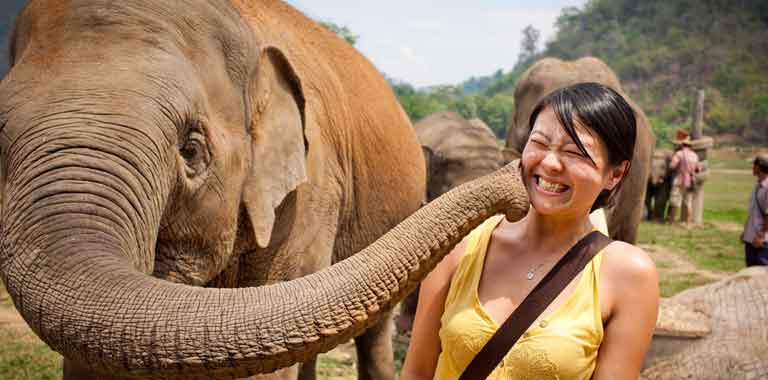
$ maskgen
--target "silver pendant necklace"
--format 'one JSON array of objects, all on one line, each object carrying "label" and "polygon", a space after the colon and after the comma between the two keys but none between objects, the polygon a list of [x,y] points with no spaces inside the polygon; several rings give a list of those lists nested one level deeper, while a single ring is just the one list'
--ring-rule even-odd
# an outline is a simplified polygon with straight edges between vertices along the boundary
[{"label": "silver pendant necklace", "polygon": [[540,264],[534,268],[534,267],[529,268],[526,277],[529,281],[533,279],[535,275],[535,272],[539,270],[544,264],[545,263],[542,263]]}]

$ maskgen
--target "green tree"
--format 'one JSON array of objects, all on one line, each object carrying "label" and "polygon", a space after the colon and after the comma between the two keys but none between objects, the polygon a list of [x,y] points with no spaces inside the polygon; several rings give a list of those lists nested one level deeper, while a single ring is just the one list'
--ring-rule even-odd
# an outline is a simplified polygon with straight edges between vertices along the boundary
[{"label": "green tree", "polygon": [[728,0],[589,0],[583,8],[564,8],[556,22],[557,34],[548,42],[542,55],[557,57],[570,60],[589,55],[600,58],[616,71],[625,89],[656,122],[654,127],[665,125],[684,125],[690,123],[690,94],[694,88],[706,88],[708,95],[706,110],[706,133],[732,133],[744,136],[745,141],[759,142],[753,131],[764,131],[766,126],[759,114],[760,96],[768,92],[768,3],[764,0],[742,0],[735,2]]},{"label": "green tree", "polygon": [[345,26],[340,26],[332,22],[328,21],[318,21],[318,23],[324,27],[337,35],[345,40],[352,45],[355,45],[360,36],[353,34],[349,28]]},{"label": "green tree", "polygon": [[517,61],[515,65],[515,71],[518,71],[522,67],[528,66],[538,56],[539,50],[539,46],[540,31],[535,28],[531,25],[528,25],[522,32],[523,36],[521,41],[520,50]]}]

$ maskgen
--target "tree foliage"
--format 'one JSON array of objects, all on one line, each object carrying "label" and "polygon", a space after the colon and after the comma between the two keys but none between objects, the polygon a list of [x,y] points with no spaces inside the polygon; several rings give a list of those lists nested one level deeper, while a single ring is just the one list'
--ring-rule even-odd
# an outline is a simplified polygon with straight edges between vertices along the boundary
[{"label": "tree foliage", "polygon": [[600,58],[617,71],[626,89],[660,125],[677,126],[690,124],[691,115],[690,102],[696,89],[703,88],[707,91],[705,133],[733,133],[746,137],[748,141],[767,143],[765,119],[762,115],[762,95],[768,93],[768,3],[764,0],[741,0],[736,2],[729,0],[590,0],[583,9],[573,8],[564,9],[556,22],[558,33],[547,45],[544,55],[570,59],[591,55]]},{"label": "tree foliage", "polygon": [[522,67],[529,66],[535,59],[539,53],[539,44],[540,32],[531,25],[528,25],[523,31],[523,36],[521,42],[520,51],[515,69],[519,69]]},{"label": "tree foliage", "polygon": [[[495,94],[489,95],[487,91],[488,87],[477,86],[471,91],[466,91],[466,82],[459,86],[444,85],[418,90],[408,83],[390,81],[394,91],[404,109],[411,119],[415,123],[435,112],[444,111],[455,111],[467,119],[480,118],[490,127],[499,139],[505,138],[507,121],[512,112],[514,104],[513,97],[506,94]],[[475,78],[473,83],[493,83],[504,78],[503,72],[500,71],[490,77]]]},{"label": "tree foliage", "polygon": [[[550,56],[571,60],[586,56],[595,56],[603,60],[617,72],[625,89],[646,110],[660,143],[666,144],[675,128],[689,128],[692,120],[692,100],[697,89],[705,89],[707,94],[705,106],[705,134],[733,134],[741,136],[745,143],[768,144],[768,3],[764,0],[646,0],[591,0],[582,8],[571,7],[563,9],[556,22],[558,32],[542,51],[537,47],[539,35],[532,26],[525,29],[521,39],[521,53],[509,73],[500,70],[488,76],[473,77],[455,87],[452,101],[444,101],[452,91],[415,91],[415,95],[400,96],[407,111],[416,120],[438,110],[455,110],[466,117],[479,116],[502,138],[507,117],[513,108],[512,98],[516,81],[529,66],[541,57]],[[408,96],[420,98],[417,102]]]},{"label": "tree foliage", "polygon": [[355,45],[360,36],[353,34],[349,28],[345,26],[341,26],[329,21],[317,21],[320,25],[333,32],[345,40],[351,45]]},{"label": "tree foliage", "polygon": [[505,139],[508,121],[514,110],[514,87],[517,80],[527,67],[540,56],[538,45],[540,32],[530,25],[523,30],[521,41],[521,52],[513,69],[509,72],[499,69],[489,76],[473,77],[457,86],[436,86],[426,90],[416,90],[411,85],[404,83],[393,83],[393,87],[403,107],[411,118],[415,122],[435,112],[448,110],[457,112],[467,119],[478,118],[485,122],[499,139]]}]

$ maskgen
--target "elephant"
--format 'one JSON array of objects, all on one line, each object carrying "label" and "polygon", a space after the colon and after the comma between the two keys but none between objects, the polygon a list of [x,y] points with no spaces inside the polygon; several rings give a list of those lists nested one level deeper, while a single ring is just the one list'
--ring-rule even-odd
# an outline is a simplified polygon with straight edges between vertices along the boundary
[{"label": "elephant", "polygon": [[747,268],[718,282],[687,290],[661,302],[656,331],[644,364],[641,380],[695,379],[699,380],[758,379],[768,378],[768,362],[765,357],[768,350],[768,329],[765,306],[768,302],[768,269],[759,266]]},{"label": "elephant", "polygon": [[665,215],[671,192],[674,173],[669,166],[673,152],[669,150],[661,149],[653,152],[650,176],[647,185],[645,200],[646,219],[661,222],[665,221]]},{"label": "elephant", "polygon": [[618,77],[608,65],[594,57],[584,57],[574,61],[565,61],[555,58],[544,58],[536,62],[523,73],[517,82],[514,93],[515,110],[508,124],[505,154],[507,160],[520,156],[529,134],[529,120],[531,112],[539,100],[554,90],[580,82],[596,82],[610,87],[622,94],[635,111],[637,120],[637,129],[635,149],[629,172],[624,182],[613,197],[613,205],[606,209],[609,233],[612,239],[635,243],[637,235],[637,230],[642,218],[647,180],[649,176],[653,149],[655,145],[655,136],[644,112],[622,89]]},{"label": "elephant", "polygon": [[418,141],[425,149],[425,159],[427,170],[427,200],[431,201],[454,187],[499,169],[502,163],[501,150],[491,129],[479,119],[468,121],[457,113],[444,111],[435,113],[423,119],[414,125]]},{"label": "elephant", "polygon": [[[499,169],[502,164],[501,150],[492,131],[482,120],[475,118],[468,121],[456,112],[442,111],[433,114],[417,122],[414,126],[418,139],[423,148],[427,175],[426,180],[427,186],[426,201],[431,201],[453,188]],[[418,288],[401,304],[397,327],[401,331],[410,331],[418,302]]]},{"label": "elephant", "polygon": [[184,379],[243,378],[272,372],[271,378],[314,378],[314,357],[356,336],[360,379],[393,378],[389,312],[463,236],[491,215],[505,212],[509,221],[521,218],[529,206],[516,169],[510,166],[452,192],[421,209],[425,193],[423,156],[409,121],[383,76],[351,46],[279,0],[166,1],[162,0],[32,0],[17,18],[10,48],[10,70],[0,85],[0,275],[19,313],[44,342],[64,356],[64,379]]}]

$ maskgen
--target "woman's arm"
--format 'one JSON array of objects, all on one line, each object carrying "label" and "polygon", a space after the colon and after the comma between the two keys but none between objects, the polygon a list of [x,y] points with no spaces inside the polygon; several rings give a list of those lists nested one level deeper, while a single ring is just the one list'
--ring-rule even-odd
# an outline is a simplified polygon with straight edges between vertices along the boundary
[{"label": "woman's arm", "polygon": [[454,248],[423,281],[420,286],[417,308],[413,324],[410,343],[401,374],[401,380],[432,380],[441,350],[439,336],[440,322],[444,309],[444,305],[449,289],[452,276],[465,251],[466,243],[462,242]]},{"label": "woman's arm", "polygon": [[593,376],[593,380],[609,380],[638,379],[644,358],[652,338],[657,318],[659,299],[658,277],[654,263],[643,250],[625,243],[615,242],[606,250],[605,271],[600,271],[605,277],[601,279],[610,289],[610,314],[604,328],[604,338],[598,353],[596,370]]},{"label": "woman's arm", "polygon": [[676,170],[680,160],[680,154],[681,150],[679,150],[675,152],[672,157],[669,166],[669,168],[673,170]]}]

